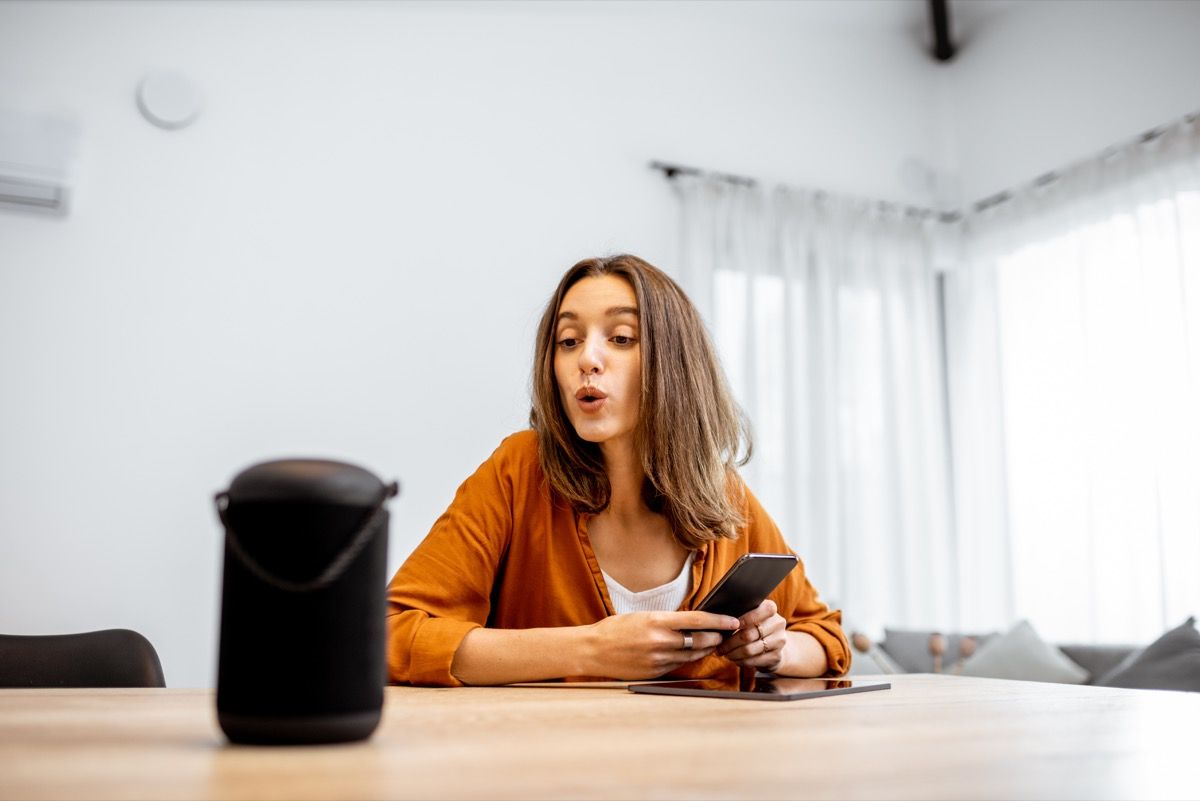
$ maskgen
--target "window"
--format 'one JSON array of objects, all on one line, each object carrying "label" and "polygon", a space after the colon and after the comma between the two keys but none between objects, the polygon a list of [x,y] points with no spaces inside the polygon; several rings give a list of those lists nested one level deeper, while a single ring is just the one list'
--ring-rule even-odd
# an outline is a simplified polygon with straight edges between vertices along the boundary
[{"label": "window", "polygon": [[1200,293],[1200,192],[1184,191],[1137,204],[1129,211],[1098,215],[1059,234],[1014,250],[997,260],[997,287],[1015,609],[1051,640],[1145,642],[1200,609]]}]

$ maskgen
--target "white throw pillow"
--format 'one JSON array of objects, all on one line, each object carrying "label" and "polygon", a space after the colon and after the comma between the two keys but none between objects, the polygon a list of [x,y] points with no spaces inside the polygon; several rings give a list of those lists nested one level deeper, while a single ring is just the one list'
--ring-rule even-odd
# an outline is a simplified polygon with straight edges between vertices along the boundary
[{"label": "white throw pillow", "polygon": [[1022,620],[1006,633],[990,640],[974,655],[963,663],[960,675],[1073,684],[1084,684],[1088,679],[1090,674],[1055,647],[1043,641],[1027,620]]}]

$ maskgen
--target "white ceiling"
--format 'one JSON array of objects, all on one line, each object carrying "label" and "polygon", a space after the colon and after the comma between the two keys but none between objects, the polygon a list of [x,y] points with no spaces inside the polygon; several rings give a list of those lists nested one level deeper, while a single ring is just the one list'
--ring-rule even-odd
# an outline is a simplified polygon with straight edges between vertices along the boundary
[{"label": "white ceiling", "polygon": [[[924,44],[932,40],[928,0],[793,0],[785,6],[816,25],[834,27],[890,29]],[[954,41],[958,43],[998,16],[1045,0],[947,0]]]},{"label": "white ceiling", "polygon": [[[928,25],[928,0],[792,0],[818,20],[858,26],[878,26],[906,29],[915,24]],[[971,25],[1021,6],[1029,5],[1040,0],[948,0],[952,24]]]},{"label": "white ceiling", "polygon": [[[657,0],[597,0],[546,2],[542,0],[510,0],[506,2],[491,0],[456,0],[452,5],[467,13],[504,15],[515,5],[535,6],[540,14],[559,16],[589,16],[600,10],[607,15],[633,14],[640,18],[658,15],[669,19],[684,14],[724,15],[730,19],[769,20],[782,27],[801,25],[810,28],[844,31],[865,30],[890,31],[913,42],[916,47],[927,48],[932,41],[928,0],[723,0],[719,2],[661,2]],[[1071,2],[1076,0],[948,0],[953,38],[956,44],[968,40],[998,15],[1040,3]],[[420,13],[426,9],[437,9],[440,14],[447,4],[444,0],[393,0],[386,2],[371,0],[338,0],[338,5],[355,6],[386,12],[392,9],[406,13]],[[260,3],[267,7],[288,8],[293,4],[266,0],[242,0],[246,3]],[[304,0],[294,0],[302,6]]]}]

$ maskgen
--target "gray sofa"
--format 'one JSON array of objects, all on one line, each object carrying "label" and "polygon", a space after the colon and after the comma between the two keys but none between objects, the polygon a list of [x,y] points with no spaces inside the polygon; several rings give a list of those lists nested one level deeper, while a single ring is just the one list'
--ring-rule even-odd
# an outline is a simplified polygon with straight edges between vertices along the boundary
[{"label": "gray sofa", "polygon": [[887,629],[882,643],[876,644],[862,634],[851,631],[851,642],[856,651],[849,674],[910,673],[939,673],[1128,688],[1200,692],[1200,635],[1193,615],[1179,625],[1168,630],[1147,645],[1050,644],[1042,639],[1027,620],[1020,620],[1007,631],[973,635],[943,634],[926,630]]},{"label": "gray sofa", "polygon": [[1056,645],[1064,655],[1089,672],[1090,676],[1086,683],[1090,684],[1096,679],[1106,674],[1139,648],[1138,646],[1109,645],[1067,644]]},{"label": "gray sofa", "polygon": [[[852,635],[854,650],[851,674],[898,672],[933,672],[954,673],[960,670],[965,655],[959,649],[964,636],[946,634],[943,639],[944,654],[940,665],[936,664],[930,648],[930,638],[934,632],[922,631],[889,631],[882,643],[874,644]],[[1057,649],[1066,657],[1088,673],[1087,685],[1106,674],[1141,647],[1130,645],[1056,644]],[[995,633],[982,635],[969,635],[977,649],[994,637]],[[881,650],[883,658],[874,657]]]}]

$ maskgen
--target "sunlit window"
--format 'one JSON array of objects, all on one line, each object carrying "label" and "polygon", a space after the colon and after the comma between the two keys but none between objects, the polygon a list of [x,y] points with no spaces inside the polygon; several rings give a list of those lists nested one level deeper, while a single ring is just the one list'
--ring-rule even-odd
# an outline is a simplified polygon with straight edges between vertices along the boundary
[{"label": "sunlit window", "polygon": [[998,297],[1016,614],[1036,620],[1043,635],[1055,640],[1143,642],[1200,608],[1200,275],[1200,192],[1184,192],[1086,223],[1053,238],[1017,249],[998,262]]}]

